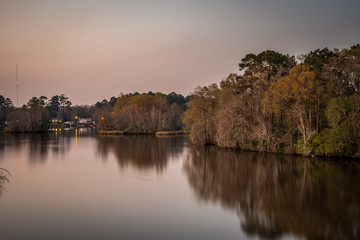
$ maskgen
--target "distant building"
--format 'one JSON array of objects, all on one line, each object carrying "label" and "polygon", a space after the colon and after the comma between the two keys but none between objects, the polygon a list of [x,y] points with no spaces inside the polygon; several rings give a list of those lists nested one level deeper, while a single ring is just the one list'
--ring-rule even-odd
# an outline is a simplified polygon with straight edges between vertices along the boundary
[{"label": "distant building", "polygon": [[78,125],[80,127],[93,127],[95,126],[95,122],[90,118],[79,118]]},{"label": "distant building", "polygon": [[50,123],[62,123],[62,120],[58,118],[52,118],[48,121],[50,121]]},{"label": "distant building", "polygon": [[63,130],[67,131],[70,130],[74,129],[75,125],[75,122],[73,121],[67,121],[69,122],[64,122],[63,125]]},{"label": "distant building", "polygon": [[50,122],[49,127],[49,131],[61,131],[63,126],[62,124],[62,120],[58,118],[52,118],[48,121]]}]

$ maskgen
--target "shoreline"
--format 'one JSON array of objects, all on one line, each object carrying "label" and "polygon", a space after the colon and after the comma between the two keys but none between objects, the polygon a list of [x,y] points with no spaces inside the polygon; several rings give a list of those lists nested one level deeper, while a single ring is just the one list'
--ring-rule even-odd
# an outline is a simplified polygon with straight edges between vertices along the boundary
[{"label": "shoreline", "polygon": [[120,130],[112,130],[104,131],[106,130],[97,131],[99,135],[147,135],[166,136],[174,136],[183,135],[187,135],[191,132],[185,130],[171,131],[160,131],[153,133],[137,133],[127,132]]}]

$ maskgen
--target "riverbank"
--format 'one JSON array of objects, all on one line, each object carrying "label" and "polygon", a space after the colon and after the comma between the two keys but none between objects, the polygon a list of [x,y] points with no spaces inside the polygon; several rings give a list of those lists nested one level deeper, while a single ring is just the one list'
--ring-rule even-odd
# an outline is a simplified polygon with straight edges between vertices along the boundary
[{"label": "riverbank", "polygon": [[190,132],[186,130],[180,130],[178,131],[160,131],[155,133],[156,136],[168,136],[172,135],[170,136],[177,135],[188,135]]},{"label": "riverbank", "polygon": [[[163,136],[167,136],[184,135],[188,135],[189,133],[189,131],[185,130],[180,130],[178,131],[161,131],[153,133],[140,134],[141,135],[150,135]],[[100,136],[101,135],[117,135],[134,134],[138,134],[140,133],[130,133],[119,130],[113,130],[107,131],[103,130],[98,132]]]},{"label": "riverbank", "polygon": [[98,132],[100,136],[101,135],[123,135],[125,134],[124,131],[119,130],[105,131],[103,130]]}]

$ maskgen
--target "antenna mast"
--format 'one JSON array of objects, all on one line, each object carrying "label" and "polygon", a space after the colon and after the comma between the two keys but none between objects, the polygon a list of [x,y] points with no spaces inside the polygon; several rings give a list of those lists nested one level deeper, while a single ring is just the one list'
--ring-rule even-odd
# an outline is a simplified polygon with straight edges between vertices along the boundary
[{"label": "antenna mast", "polygon": [[18,76],[18,66],[16,63],[16,83],[17,97],[17,107],[19,107],[18,98],[18,87],[19,83]]}]

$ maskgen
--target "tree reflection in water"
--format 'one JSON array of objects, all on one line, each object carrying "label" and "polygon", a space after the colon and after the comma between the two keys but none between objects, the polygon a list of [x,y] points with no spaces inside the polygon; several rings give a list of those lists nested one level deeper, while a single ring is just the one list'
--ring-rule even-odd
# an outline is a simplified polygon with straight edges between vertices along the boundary
[{"label": "tree reflection in water", "polygon": [[27,158],[31,165],[43,164],[47,161],[49,153],[56,155],[65,155],[71,148],[72,143],[73,139],[72,133],[36,133],[34,134],[7,134],[0,138],[0,154],[2,153],[2,149],[9,148],[15,148],[19,154],[19,149],[29,155]]},{"label": "tree reflection in water", "polygon": [[161,137],[137,135],[133,135],[129,136],[99,136],[97,139],[97,153],[104,159],[108,158],[109,153],[114,153],[120,168],[124,168],[130,165],[140,170],[149,170],[156,169],[157,172],[162,172],[166,166],[168,161],[171,157],[175,158],[179,155],[183,153],[186,141],[184,137]]},{"label": "tree reflection in water", "polygon": [[187,174],[190,185],[199,201],[212,202],[219,202],[224,207],[236,211],[239,217],[242,229],[249,235],[257,235],[263,238],[276,238],[289,233],[296,236],[308,239],[360,239],[360,187],[356,184],[360,183],[360,163],[345,161],[325,161],[321,159],[306,159],[298,157],[235,151],[203,146],[192,146],[189,151],[189,155],[184,163],[184,170]]}]

